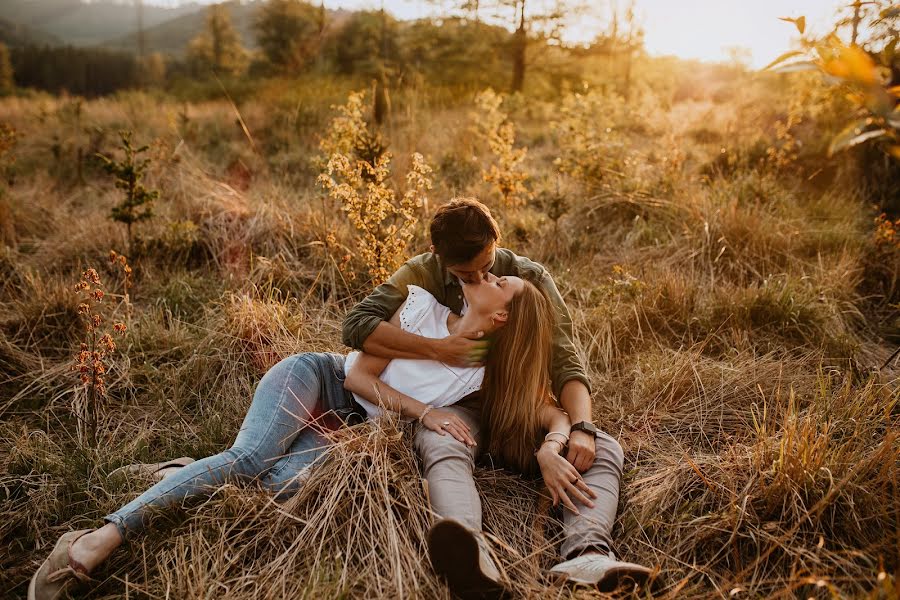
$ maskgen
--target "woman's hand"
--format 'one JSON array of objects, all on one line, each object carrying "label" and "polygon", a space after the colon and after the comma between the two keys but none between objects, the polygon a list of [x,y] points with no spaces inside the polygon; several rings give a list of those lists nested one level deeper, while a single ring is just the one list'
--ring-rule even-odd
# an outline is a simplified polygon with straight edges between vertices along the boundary
[{"label": "woman's hand", "polygon": [[579,501],[583,505],[593,508],[592,498],[596,498],[596,494],[586,483],[576,468],[558,453],[559,447],[554,439],[545,442],[537,452],[537,459],[544,482],[551,494],[555,506],[561,501],[564,506],[576,514],[580,514],[572,499]]},{"label": "woman's hand", "polygon": [[473,447],[477,444],[471,435],[469,426],[458,416],[454,412],[438,408],[429,411],[422,420],[423,425],[429,429],[443,435],[447,432],[456,439],[467,446]]}]

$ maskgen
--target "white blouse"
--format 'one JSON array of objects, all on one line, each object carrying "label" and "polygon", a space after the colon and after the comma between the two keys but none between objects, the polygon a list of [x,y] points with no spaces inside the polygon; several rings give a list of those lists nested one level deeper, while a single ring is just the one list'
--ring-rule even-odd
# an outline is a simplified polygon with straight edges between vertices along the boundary
[{"label": "white blouse", "polygon": [[[391,359],[380,376],[380,380],[396,390],[425,404],[441,407],[451,405],[471,393],[480,389],[484,375],[484,367],[454,367],[434,360],[412,359]],[[426,290],[414,285],[409,285],[407,298],[400,310],[400,326],[405,331],[430,338],[443,338],[451,335],[446,325],[450,309],[442,305]],[[369,418],[377,418],[383,410],[354,393],[355,399],[366,411]],[[344,368],[347,374],[360,353],[354,350],[346,358]]]}]

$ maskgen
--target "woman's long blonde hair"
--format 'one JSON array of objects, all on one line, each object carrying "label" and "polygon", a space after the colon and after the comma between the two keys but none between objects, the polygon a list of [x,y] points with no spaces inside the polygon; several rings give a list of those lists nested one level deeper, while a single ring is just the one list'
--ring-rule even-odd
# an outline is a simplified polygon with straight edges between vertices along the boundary
[{"label": "woman's long blonde hair", "polygon": [[483,423],[487,432],[487,452],[504,464],[516,468],[525,474],[536,470],[534,451],[539,441],[541,432],[540,413],[542,405],[550,401],[550,381],[549,377],[552,337],[555,324],[555,313],[552,305],[542,290],[526,280],[523,290],[509,302],[507,323],[493,336],[481,391],[483,403]]}]

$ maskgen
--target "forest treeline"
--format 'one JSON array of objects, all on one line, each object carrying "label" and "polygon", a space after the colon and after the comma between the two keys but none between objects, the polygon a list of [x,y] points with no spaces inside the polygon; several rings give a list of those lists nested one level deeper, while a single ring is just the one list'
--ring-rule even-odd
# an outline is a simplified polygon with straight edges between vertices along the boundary
[{"label": "forest treeline", "polygon": [[246,49],[232,19],[231,2],[207,7],[204,26],[178,56],[100,48],[54,47],[43,45],[26,45],[8,50],[9,65],[16,86],[94,97],[125,88],[164,86],[186,80],[284,75],[293,76],[311,72],[372,78],[399,83],[423,79],[432,84],[451,84],[477,88],[488,84],[518,91],[522,90],[527,72],[536,71],[549,77],[554,87],[567,80],[579,81],[578,57],[589,53],[627,58],[623,65],[642,49],[642,35],[631,9],[609,15],[609,27],[590,44],[572,47],[562,44],[559,35],[562,21],[580,8],[573,5],[566,14],[530,14],[517,4],[508,23],[485,23],[476,12],[462,11],[467,5],[461,2],[456,13],[440,18],[400,21],[384,11],[332,12],[299,0],[269,0],[256,11],[252,27],[257,47]]}]

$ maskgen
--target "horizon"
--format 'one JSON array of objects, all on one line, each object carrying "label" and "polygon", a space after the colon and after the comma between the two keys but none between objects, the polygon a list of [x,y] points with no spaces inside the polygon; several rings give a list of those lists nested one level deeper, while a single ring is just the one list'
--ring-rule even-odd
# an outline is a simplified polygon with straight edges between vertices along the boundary
[{"label": "horizon", "polygon": [[[795,45],[798,38],[795,28],[778,17],[807,17],[807,31],[822,35],[830,30],[842,1],[834,0],[794,0],[787,2],[776,0],[763,0],[752,6],[741,0],[682,0],[676,3],[669,0],[636,0],[635,5],[638,20],[644,30],[644,48],[650,56],[674,56],[685,59],[712,62],[727,62],[739,57],[751,67],[761,68]],[[588,43],[604,30],[608,22],[609,6],[616,4],[616,0],[592,7],[591,13],[566,26],[562,39],[571,44]],[[386,11],[400,21],[443,16],[442,6],[409,0],[387,0],[383,3]],[[382,3],[375,0],[324,0],[326,8],[334,10],[379,10]],[[144,5],[166,8],[195,5],[202,6],[218,3],[213,0],[149,0]],[[508,19],[487,18],[486,22],[509,27]],[[119,4],[134,4],[133,0],[115,2]],[[239,0],[244,4],[262,0]],[[623,6],[626,0],[620,0],[619,5]]]}]

